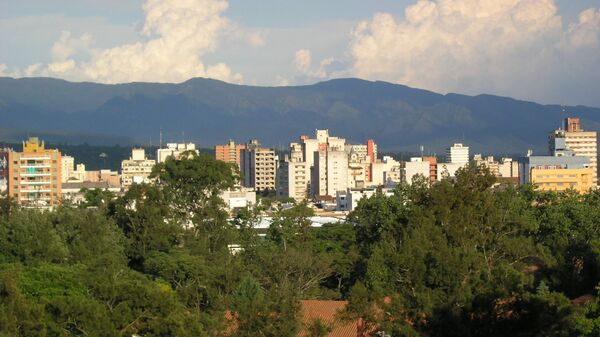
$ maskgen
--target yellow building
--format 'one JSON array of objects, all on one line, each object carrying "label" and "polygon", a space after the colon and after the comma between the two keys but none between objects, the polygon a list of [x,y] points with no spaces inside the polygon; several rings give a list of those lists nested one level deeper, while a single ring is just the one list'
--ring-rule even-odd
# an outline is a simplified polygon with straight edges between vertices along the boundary
[{"label": "yellow building", "polygon": [[32,137],[23,143],[23,152],[18,152],[10,151],[8,160],[9,168],[8,188],[9,196],[15,199],[18,204],[24,207],[33,208],[51,208],[60,204],[62,183],[61,174],[61,153],[55,149],[45,149],[44,142],[40,142],[38,138]]},{"label": "yellow building", "polygon": [[597,182],[597,132],[593,131],[584,131],[581,127],[580,118],[566,118],[564,121],[564,128],[556,130],[550,134],[549,138],[550,144],[550,150],[552,153],[555,149],[554,144],[556,138],[563,138],[565,146],[570,150],[574,152],[576,156],[588,157],[590,160],[590,167],[593,171],[593,180],[595,185]]},{"label": "yellow building", "polygon": [[594,185],[594,170],[591,168],[565,169],[536,169],[532,169],[530,174],[532,183],[540,190],[547,191],[564,191],[570,189],[576,190],[580,193],[587,193]]}]

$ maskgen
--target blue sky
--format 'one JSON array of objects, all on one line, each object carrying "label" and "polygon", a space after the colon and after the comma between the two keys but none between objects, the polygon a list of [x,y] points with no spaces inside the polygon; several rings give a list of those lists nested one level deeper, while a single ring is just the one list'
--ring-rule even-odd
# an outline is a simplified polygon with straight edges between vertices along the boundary
[{"label": "blue sky", "polygon": [[[470,94],[489,93],[539,101],[545,103],[600,105],[600,9],[600,0],[506,0],[505,5],[496,0],[346,0],[342,1],[234,0],[28,0],[14,1],[0,0],[0,74],[7,76],[50,76],[79,81],[84,80],[113,83],[137,80],[165,82],[178,82],[194,76],[211,77],[237,83],[263,85],[290,85],[311,83],[338,77],[359,77],[372,80],[383,80],[443,92],[457,92]],[[192,20],[185,19],[187,12],[194,13]],[[170,22],[167,17],[182,17]]]}]

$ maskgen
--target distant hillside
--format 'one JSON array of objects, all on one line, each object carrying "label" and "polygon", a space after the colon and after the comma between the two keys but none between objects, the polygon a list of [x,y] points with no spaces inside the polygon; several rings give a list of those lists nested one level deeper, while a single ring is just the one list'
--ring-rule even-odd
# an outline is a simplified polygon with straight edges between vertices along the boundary
[{"label": "distant hillside", "polygon": [[[312,134],[316,128],[329,128],[332,134],[345,137],[351,142],[361,142],[373,137],[383,150],[418,151],[419,145],[425,145],[427,152],[441,152],[450,142],[461,141],[469,144],[475,151],[489,153],[523,153],[529,148],[545,152],[547,133],[558,126],[562,117],[560,106],[539,104],[490,95],[468,96],[456,94],[443,95],[384,82],[372,82],[355,79],[338,79],[306,86],[286,87],[256,87],[235,85],[213,80],[196,78],[180,84],[135,83],[112,85],[89,83],[75,83],[49,78],[28,78],[22,79],[0,78],[0,140],[14,140],[16,133],[55,136],[52,141],[58,142],[102,144],[106,145],[138,143],[157,146],[161,127],[166,141],[195,141],[205,148],[232,138],[240,142],[259,137],[263,144],[277,147],[285,146],[302,134]],[[566,108],[569,114],[581,117],[585,129],[600,130],[600,109],[579,106]]]}]

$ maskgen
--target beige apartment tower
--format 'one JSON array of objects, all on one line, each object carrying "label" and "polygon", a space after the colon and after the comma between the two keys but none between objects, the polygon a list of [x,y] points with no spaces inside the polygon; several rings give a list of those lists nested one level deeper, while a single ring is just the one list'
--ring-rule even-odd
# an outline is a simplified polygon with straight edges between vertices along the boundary
[{"label": "beige apartment tower", "polygon": [[156,163],[155,160],[151,160],[146,157],[144,148],[133,148],[130,159],[122,161],[121,169],[122,167],[121,183],[123,188],[126,189],[135,183],[138,184],[150,182],[149,177],[152,172],[152,170]]},{"label": "beige apartment tower", "polygon": [[49,209],[59,205],[61,200],[62,177],[61,172],[61,153],[55,149],[45,149],[45,144],[35,137],[31,137],[27,141],[23,142],[23,152],[9,152],[8,167],[9,165],[8,190],[8,194],[21,206],[28,208],[34,208]]},{"label": "beige apartment tower", "polygon": [[243,186],[254,188],[258,191],[271,190],[276,190],[276,173],[277,157],[273,149],[263,148],[257,140],[251,140],[241,152],[240,165],[244,180],[243,181]]}]

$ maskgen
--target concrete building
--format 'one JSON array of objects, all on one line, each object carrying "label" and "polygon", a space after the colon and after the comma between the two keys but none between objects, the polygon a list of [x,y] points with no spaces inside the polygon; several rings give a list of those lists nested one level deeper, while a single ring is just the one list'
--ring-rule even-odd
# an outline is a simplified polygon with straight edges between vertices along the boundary
[{"label": "concrete building", "polygon": [[[350,212],[354,210],[357,206],[359,201],[365,198],[367,199],[371,197],[376,194],[378,188],[374,187],[367,188],[361,188],[357,189],[353,188],[348,188],[345,190],[336,192],[336,211],[345,211]],[[394,190],[390,188],[383,188],[382,193],[387,196],[393,196]]]},{"label": "concrete building", "polygon": [[520,184],[533,183],[538,189],[548,191],[552,190],[561,191],[572,189],[582,193],[589,191],[594,186],[593,177],[593,171],[590,166],[591,162],[588,157],[580,156],[528,156],[519,159],[519,168]]},{"label": "concrete building", "polygon": [[19,205],[29,208],[37,208],[48,209],[59,205],[61,200],[62,177],[61,170],[62,166],[61,161],[61,152],[55,149],[46,149],[44,143],[35,137],[31,137],[27,141],[23,142],[23,152],[18,152],[10,151],[8,157],[9,172],[8,183],[8,195],[13,198]]},{"label": "concrete building", "polygon": [[574,152],[576,156],[588,157],[590,160],[590,167],[594,173],[593,180],[594,184],[597,185],[598,179],[597,153],[598,149],[597,144],[597,132],[593,131],[584,131],[581,126],[580,119],[578,118],[566,118],[563,123],[563,128],[560,128],[550,133],[549,138],[549,146],[551,155],[555,156],[556,148],[555,149],[556,139],[560,139],[564,140],[564,143],[557,143],[561,145],[566,145],[566,147]]},{"label": "concrete building", "polygon": [[401,163],[401,181],[408,184],[412,184],[414,178],[419,175],[425,178],[429,181],[430,177],[430,163],[427,161],[423,161],[422,157],[415,157],[406,162]]},{"label": "concrete building", "polygon": [[75,161],[73,157],[71,156],[65,156],[67,155],[61,157],[61,179],[62,183],[66,183],[71,177],[72,174],[75,169]]},{"label": "concrete building", "polygon": [[62,185],[62,198],[63,202],[68,202],[75,205],[79,205],[85,201],[85,194],[83,191],[84,189],[91,190],[97,189],[112,192],[116,194],[120,192],[120,186],[111,186],[108,182],[104,181],[100,181],[96,182],[84,181],[86,182],[67,182]]},{"label": "concrete building", "polygon": [[453,164],[467,164],[469,161],[469,147],[465,146],[461,143],[456,143],[447,149],[446,154],[446,162]]},{"label": "concrete building", "polygon": [[256,193],[253,189],[245,188],[240,188],[238,189],[222,191],[220,195],[230,211],[254,206],[256,203]]},{"label": "concrete building", "polygon": [[445,178],[451,178],[451,179],[455,178],[455,175],[458,170],[459,169],[466,166],[469,163],[437,163],[437,176],[436,181],[440,181]]},{"label": "concrete building", "polygon": [[157,150],[157,155],[156,157],[157,163],[162,163],[169,159],[179,159],[181,154],[186,151],[192,151],[197,154],[199,153],[197,149],[195,144],[190,142],[191,143],[168,143],[166,148],[162,148]]},{"label": "concrete building", "polygon": [[0,149],[0,196],[4,196],[4,195],[8,190],[9,167],[9,153],[11,150],[7,148],[2,148],[4,149]]},{"label": "concrete building", "polygon": [[424,161],[429,162],[430,166],[430,179],[431,183],[437,182],[438,174],[437,170],[438,166],[437,159],[435,156],[425,156],[421,158]]},{"label": "concrete building", "polygon": [[246,187],[251,187],[256,189],[257,191],[272,190],[276,190],[276,177],[277,157],[273,149],[262,148],[260,144],[257,140],[251,140],[241,152],[241,170],[244,178],[243,185]]},{"label": "concrete building", "polygon": [[149,177],[156,162],[147,158],[145,154],[145,150],[142,148],[133,148],[131,157],[127,160],[123,160],[121,166],[121,184],[124,189],[128,188],[134,183],[138,184],[150,182]]},{"label": "concrete building", "polygon": [[246,149],[246,144],[236,144],[234,140],[229,140],[228,144],[215,145],[215,159],[229,163],[236,163],[241,169],[241,154],[242,150]]},{"label": "concrete building", "polygon": [[81,163],[77,164],[75,170],[71,171],[70,175],[69,176],[68,182],[83,182],[87,180],[87,177],[88,173],[87,173],[85,164]]},{"label": "concrete building", "polygon": [[310,176],[310,168],[304,158],[304,152],[302,144],[296,143],[290,143],[290,154],[286,156],[280,165],[277,171],[277,193],[279,196],[292,198],[298,201],[306,200],[309,196]]}]

